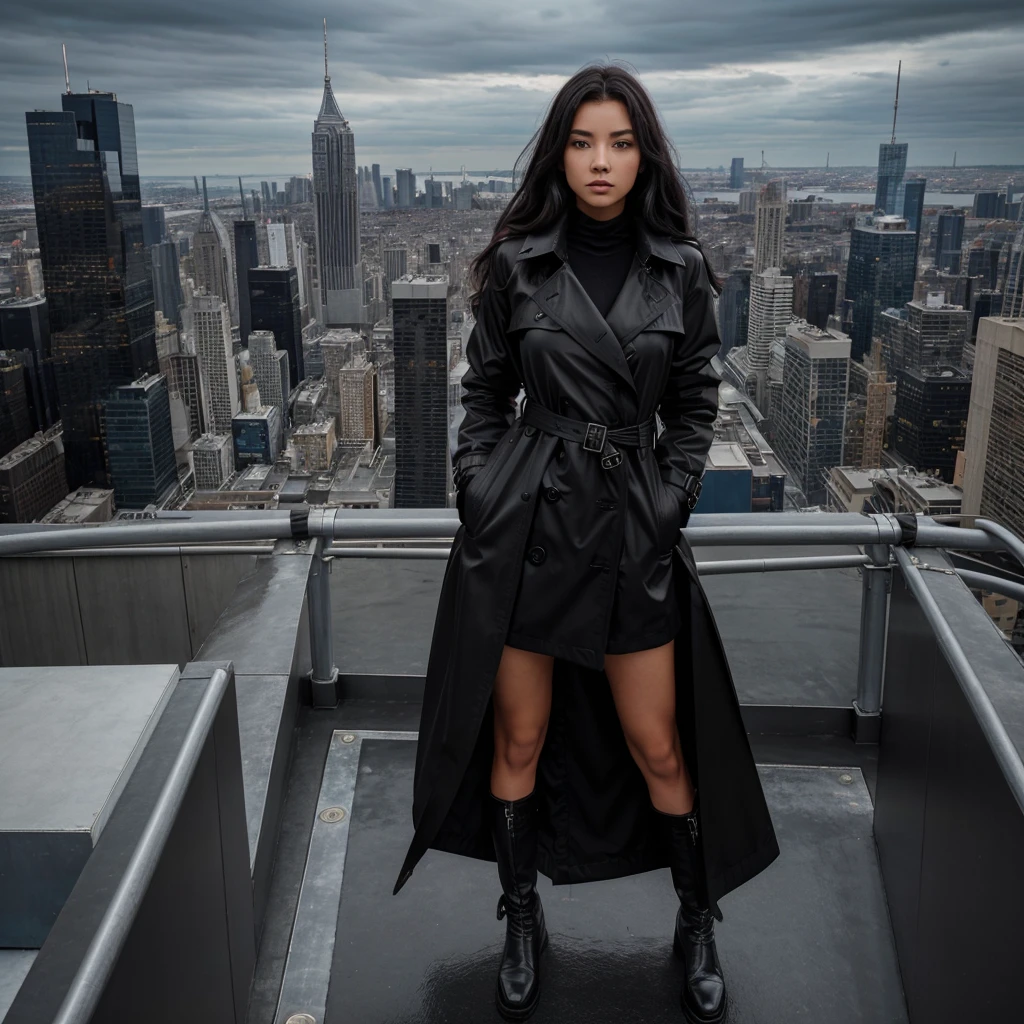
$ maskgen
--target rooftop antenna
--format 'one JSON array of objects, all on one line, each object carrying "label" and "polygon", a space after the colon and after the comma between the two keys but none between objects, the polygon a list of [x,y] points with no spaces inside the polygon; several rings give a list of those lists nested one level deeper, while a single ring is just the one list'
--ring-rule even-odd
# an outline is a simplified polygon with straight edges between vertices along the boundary
[{"label": "rooftop antenna", "polygon": [[898,106],[898,100],[900,80],[901,70],[901,59],[898,65],[898,70],[894,108],[893,129],[892,131],[891,144],[896,144],[896,121]]},{"label": "rooftop antenna", "polygon": [[207,186],[206,175],[203,178],[203,205],[204,212],[209,213],[209,207]]},{"label": "rooftop antenna", "polygon": [[63,61],[65,73],[66,94],[70,95],[71,93],[69,78],[68,67],[65,44],[62,41],[62,47]]},{"label": "rooftop antenna", "polygon": [[325,66],[325,80],[329,80],[328,65],[327,36],[326,16],[323,20],[324,32],[324,44]]},{"label": "rooftop antenna", "polygon": [[243,188],[241,176],[238,176],[238,182],[241,202],[242,210],[242,219],[246,219],[247,213],[245,196]]}]

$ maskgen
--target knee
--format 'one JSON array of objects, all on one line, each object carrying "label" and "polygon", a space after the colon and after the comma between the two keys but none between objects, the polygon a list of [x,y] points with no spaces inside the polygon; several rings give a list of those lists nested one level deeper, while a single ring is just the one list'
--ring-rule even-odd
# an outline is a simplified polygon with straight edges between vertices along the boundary
[{"label": "knee", "polygon": [[516,728],[500,730],[496,735],[495,755],[504,763],[508,770],[514,772],[527,770],[536,763],[542,747],[545,730],[526,727],[516,727]]},{"label": "knee", "polygon": [[646,774],[665,780],[671,780],[676,778],[680,775],[682,768],[682,758],[681,751],[671,738],[660,741],[647,742],[639,750],[639,759]]}]

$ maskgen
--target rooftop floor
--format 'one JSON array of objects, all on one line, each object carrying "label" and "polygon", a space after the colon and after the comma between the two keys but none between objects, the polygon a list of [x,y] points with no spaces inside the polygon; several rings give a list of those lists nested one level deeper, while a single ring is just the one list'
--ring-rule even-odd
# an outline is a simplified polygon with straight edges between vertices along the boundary
[{"label": "rooftop floor", "polygon": [[[430,850],[398,897],[391,893],[411,836],[411,806],[418,705],[350,700],[330,711],[302,708],[248,1024],[283,1024],[292,1013],[307,1012],[330,1024],[347,1022],[498,1021],[492,989],[506,929],[493,915],[499,888],[494,864]],[[754,880],[722,899],[723,922],[716,924],[717,943],[728,985],[731,1022],[899,1022],[908,1020],[872,832],[874,752],[839,738],[751,739],[782,851],[780,858]],[[676,901],[666,869],[601,883],[555,887],[543,876],[538,880],[551,938],[537,1022],[678,1021],[681,967],[670,949]],[[319,813],[342,802],[352,809],[344,822],[324,822]]]}]

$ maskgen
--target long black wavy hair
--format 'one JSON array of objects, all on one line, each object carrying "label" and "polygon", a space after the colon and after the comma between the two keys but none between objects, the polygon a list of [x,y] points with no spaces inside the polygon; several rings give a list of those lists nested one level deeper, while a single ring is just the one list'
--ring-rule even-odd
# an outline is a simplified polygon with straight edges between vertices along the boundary
[{"label": "long black wavy hair", "polygon": [[[613,63],[583,66],[561,88],[552,100],[543,122],[517,158],[513,174],[522,183],[498,219],[490,243],[471,261],[470,280],[477,286],[469,301],[475,315],[480,297],[490,277],[493,252],[508,237],[526,235],[553,222],[576,198],[559,166],[578,107],[586,101],[620,100],[626,107],[640,151],[643,168],[626,198],[626,209],[643,220],[649,230],[675,239],[697,241],[693,232],[694,218],[678,166],[678,156],[663,126],[652,99],[634,72]],[[721,292],[721,283],[708,262],[708,275],[716,292]],[[525,162],[525,169],[520,178],[519,167]]]}]

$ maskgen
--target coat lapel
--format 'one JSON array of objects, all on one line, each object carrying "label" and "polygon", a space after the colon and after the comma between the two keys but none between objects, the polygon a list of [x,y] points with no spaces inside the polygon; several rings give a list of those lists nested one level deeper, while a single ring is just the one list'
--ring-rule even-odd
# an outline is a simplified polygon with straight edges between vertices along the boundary
[{"label": "coat lapel", "polygon": [[589,354],[601,362],[636,394],[636,386],[622,348],[679,299],[653,276],[648,259],[652,253],[679,263],[684,263],[670,240],[651,235],[642,229],[638,232],[636,253],[624,283],[606,317],[601,314],[569,266],[565,235],[568,213],[564,213],[547,228],[529,235],[516,260],[531,258],[554,251],[563,264],[531,294],[530,299]]}]

